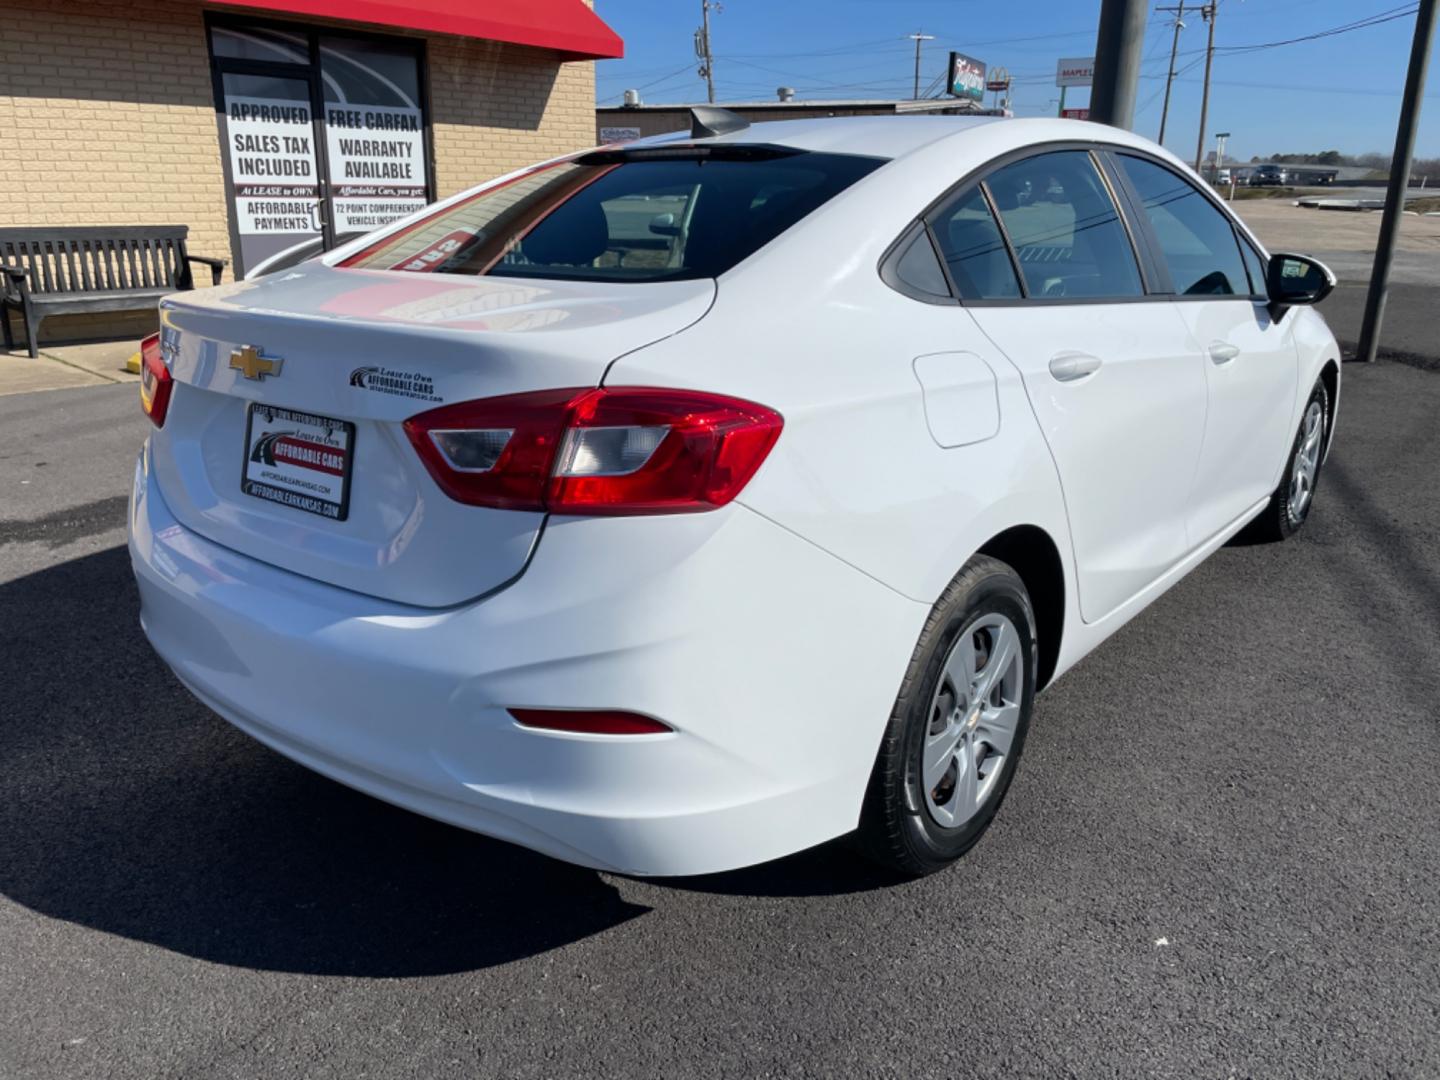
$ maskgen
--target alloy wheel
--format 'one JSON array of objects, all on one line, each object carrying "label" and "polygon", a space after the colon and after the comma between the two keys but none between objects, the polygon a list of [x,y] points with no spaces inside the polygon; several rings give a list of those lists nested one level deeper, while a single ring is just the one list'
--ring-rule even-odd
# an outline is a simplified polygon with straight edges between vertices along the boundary
[{"label": "alloy wheel", "polygon": [[1315,399],[1308,406],[1302,424],[1302,433],[1292,466],[1287,505],[1288,516],[1292,524],[1297,525],[1304,519],[1313,496],[1319,465],[1324,426],[1322,403]]},{"label": "alloy wheel", "polygon": [[971,623],[958,635],[947,656],[930,707],[921,760],[921,778],[927,810],[936,823],[946,828],[961,827],[974,817],[996,791],[999,778],[1010,755],[1021,714],[1025,659],[1019,633],[1010,619],[999,613],[988,613]]}]

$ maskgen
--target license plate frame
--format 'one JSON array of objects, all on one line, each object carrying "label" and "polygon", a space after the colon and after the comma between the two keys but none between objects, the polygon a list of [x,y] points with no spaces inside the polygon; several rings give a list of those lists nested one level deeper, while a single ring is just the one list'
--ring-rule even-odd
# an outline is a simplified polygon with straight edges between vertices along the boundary
[{"label": "license plate frame", "polygon": [[355,423],[288,407],[254,402],[248,404],[240,483],[241,493],[334,521],[347,521],[354,460],[356,427]]}]

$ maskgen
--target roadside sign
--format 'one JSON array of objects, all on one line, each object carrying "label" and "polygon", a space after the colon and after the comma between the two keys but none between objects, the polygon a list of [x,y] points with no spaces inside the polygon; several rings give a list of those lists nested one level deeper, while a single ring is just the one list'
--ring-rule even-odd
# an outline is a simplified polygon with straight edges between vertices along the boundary
[{"label": "roadside sign", "polygon": [[640,138],[641,132],[639,127],[600,127],[599,132],[601,144],[608,144],[635,140]]},{"label": "roadside sign", "polygon": [[983,61],[957,52],[951,51],[950,56],[948,91],[951,95],[970,99],[977,102],[983,101],[986,87],[986,68]]},{"label": "roadside sign", "polygon": [[1089,120],[1090,111],[1088,107],[1086,108],[1067,108],[1061,110],[1061,117],[1070,119],[1085,120]]},{"label": "roadside sign", "polygon": [[990,69],[986,83],[986,90],[990,91],[1003,92],[1009,90],[1011,83],[1011,76],[1006,68],[997,66]]},{"label": "roadside sign", "polygon": [[1056,87],[1087,86],[1092,85],[1094,70],[1094,57],[1083,57],[1081,58],[1062,58],[1057,62]]}]

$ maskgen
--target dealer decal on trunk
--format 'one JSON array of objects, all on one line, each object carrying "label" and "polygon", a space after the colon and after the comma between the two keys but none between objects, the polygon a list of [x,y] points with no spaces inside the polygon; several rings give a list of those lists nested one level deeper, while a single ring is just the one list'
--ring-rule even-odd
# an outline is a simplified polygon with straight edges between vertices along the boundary
[{"label": "dealer decal on trunk", "polygon": [[349,385],[356,388],[429,402],[442,402],[443,398],[436,394],[432,378],[427,375],[396,370],[378,366],[368,366],[354,369],[349,375]]}]

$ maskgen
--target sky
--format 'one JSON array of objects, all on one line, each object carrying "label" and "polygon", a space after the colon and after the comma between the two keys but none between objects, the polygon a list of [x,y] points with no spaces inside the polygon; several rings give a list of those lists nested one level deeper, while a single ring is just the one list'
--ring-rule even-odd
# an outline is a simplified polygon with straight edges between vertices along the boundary
[{"label": "sky", "polygon": [[[723,0],[721,12],[710,15],[717,102],[773,100],[777,86],[793,86],[801,99],[910,97],[913,90],[914,44],[907,35],[919,32],[935,36],[922,44],[921,90],[942,84],[950,49],[1008,69],[1014,81],[1011,104],[1017,116],[1053,115],[1059,102],[1053,76],[1058,58],[1093,56],[1100,0]],[[1415,8],[1412,0],[1219,0],[1207,153],[1216,131],[1230,131],[1227,157],[1336,150],[1346,153],[1391,152],[1414,27],[1414,15],[1311,41],[1255,50],[1236,48],[1281,41]],[[639,88],[645,103],[704,102],[706,85],[696,73],[693,35],[700,22],[701,0],[597,0],[596,10],[625,41],[625,59],[597,62],[597,100],[618,105],[625,88]],[[1207,30],[1193,0],[1187,0],[1164,145],[1187,159],[1195,153]],[[1147,24],[1134,130],[1152,139],[1158,134],[1174,16],[1151,11]],[[1417,157],[1440,157],[1440,62],[1432,62],[1416,150]],[[1066,105],[1085,106],[1089,91],[1071,89]]]}]

